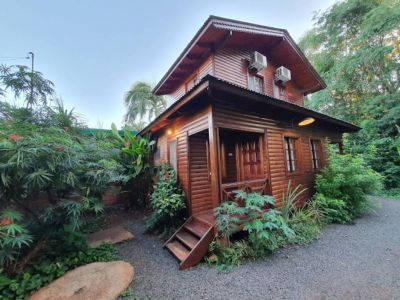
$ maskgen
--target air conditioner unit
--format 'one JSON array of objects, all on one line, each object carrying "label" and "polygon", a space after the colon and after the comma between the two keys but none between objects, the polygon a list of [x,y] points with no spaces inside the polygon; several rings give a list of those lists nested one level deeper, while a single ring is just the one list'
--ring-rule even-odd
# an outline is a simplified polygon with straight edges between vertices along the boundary
[{"label": "air conditioner unit", "polygon": [[275,76],[275,81],[277,82],[284,83],[291,80],[291,71],[288,69],[282,66],[278,68],[277,68]]},{"label": "air conditioner unit", "polygon": [[266,56],[265,56],[260,53],[256,51],[250,54],[250,61],[249,68],[254,70],[254,68],[258,72],[267,67],[267,60]]}]

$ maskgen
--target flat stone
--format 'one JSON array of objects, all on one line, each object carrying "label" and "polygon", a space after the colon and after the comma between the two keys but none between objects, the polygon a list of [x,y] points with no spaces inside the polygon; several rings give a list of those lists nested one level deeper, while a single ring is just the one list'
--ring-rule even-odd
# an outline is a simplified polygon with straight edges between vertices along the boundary
[{"label": "flat stone", "polygon": [[92,248],[100,246],[102,244],[114,244],[133,239],[134,238],[133,234],[122,227],[120,226],[117,226],[91,234],[87,237],[87,244]]},{"label": "flat stone", "polygon": [[115,261],[113,262],[98,262],[79,267],[69,272],[33,294],[28,300],[85,300],[90,299],[103,300],[109,300],[118,297],[122,292],[128,288],[134,277],[134,269],[132,265],[123,261]]}]

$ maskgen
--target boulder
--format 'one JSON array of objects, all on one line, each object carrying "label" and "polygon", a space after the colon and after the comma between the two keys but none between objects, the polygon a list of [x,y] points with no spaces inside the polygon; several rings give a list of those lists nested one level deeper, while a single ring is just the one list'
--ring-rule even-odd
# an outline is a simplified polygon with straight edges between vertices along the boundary
[{"label": "boulder", "polygon": [[115,261],[111,262],[97,262],[82,266],[68,272],[63,276],[37,291],[28,299],[33,300],[49,300],[53,299],[62,300],[85,300],[90,299],[103,300],[109,300],[118,297],[122,292],[128,288],[134,277],[134,269],[132,265],[123,261]]},{"label": "boulder", "polygon": [[87,244],[88,242],[89,247],[97,247],[101,245],[102,244],[112,244],[119,243],[123,241],[130,240],[134,238],[133,234],[122,227],[120,226],[116,226],[111,228],[94,233],[89,235],[87,239]]}]

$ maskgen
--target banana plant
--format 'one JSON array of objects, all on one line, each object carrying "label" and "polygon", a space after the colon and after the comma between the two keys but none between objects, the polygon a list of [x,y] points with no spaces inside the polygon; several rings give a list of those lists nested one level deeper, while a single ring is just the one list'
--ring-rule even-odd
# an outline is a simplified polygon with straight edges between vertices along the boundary
[{"label": "banana plant", "polygon": [[121,148],[121,153],[125,156],[125,160],[129,169],[133,169],[130,175],[132,179],[133,178],[140,174],[145,168],[149,167],[149,157],[155,143],[155,142],[146,137],[134,136],[130,131],[125,129],[123,136],[120,135],[115,124],[113,122],[112,127],[112,132],[115,139]]}]

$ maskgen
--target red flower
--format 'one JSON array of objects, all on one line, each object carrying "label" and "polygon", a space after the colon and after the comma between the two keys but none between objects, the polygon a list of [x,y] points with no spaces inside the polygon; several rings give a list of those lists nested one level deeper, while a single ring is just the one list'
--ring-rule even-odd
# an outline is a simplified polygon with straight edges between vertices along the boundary
[{"label": "red flower", "polygon": [[8,137],[9,139],[10,140],[17,141],[21,139],[21,137],[17,134],[13,134]]},{"label": "red flower", "polygon": [[10,219],[6,218],[5,218],[1,220],[1,225],[6,226],[11,224],[12,223]]}]

